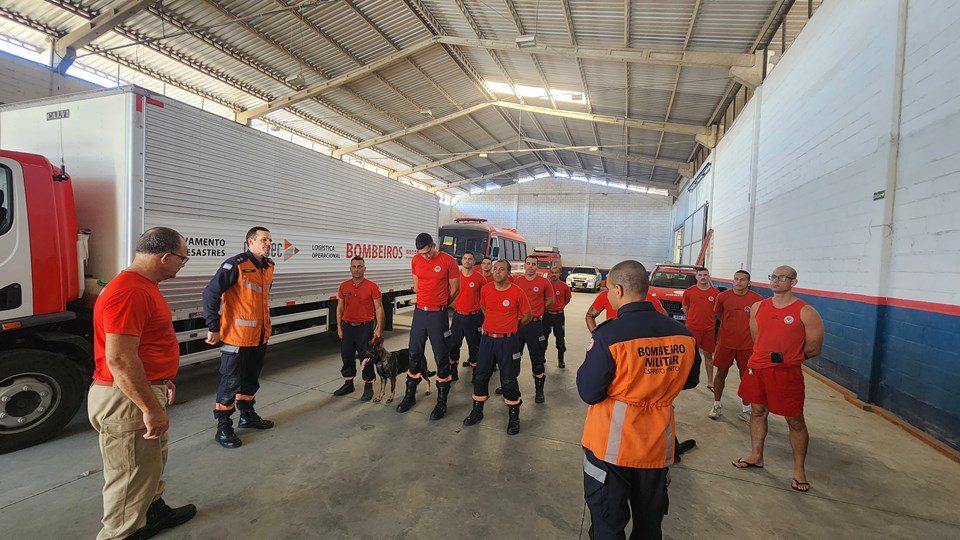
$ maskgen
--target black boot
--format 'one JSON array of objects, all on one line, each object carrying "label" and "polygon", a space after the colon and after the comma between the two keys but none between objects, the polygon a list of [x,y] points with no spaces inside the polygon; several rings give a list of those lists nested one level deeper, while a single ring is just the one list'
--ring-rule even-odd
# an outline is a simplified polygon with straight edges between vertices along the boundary
[{"label": "black boot", "polygon": [[215,439],[222,447],[231,449],[240,447],[243,443],[235,433],[232,426],[232,421],[228,418],[224,419],[219,419]]},{"label": "black boot", "polygon": [[473,400],[473,408],[470,414],[464,419],[463,424],[466,426],[471,426],[476,424],[480,422],[483,418],[483,412],[484,402]]},{"label": "black boot", "polygon": [[352,378],[344,381],[343,385],[333,392],[333,396],[343,396],[350,393],[354,392],[355,390],[354,384]]},{"label": "black boot", "polygon": [[157,534],[159,531],[177,526],[186,522],[193,518],[196,514],[196,509],[195,505],[190,504],[177,508],[173,508],[167,505],[162,498],[153,502],[149,507],[147,513],[147,518],[145,526],[135,532],[131,538],[144,539],[150,538]]},{"label": "black boot", "polygon": [[430,415],[430,420],[437,420],[441,419],[445,416],[446,410],[447,400],[451,384],[450,382],[446,382],[442,383],[437,383],[437,391],[438,393],[436,405]]},{"label": "black boot", "polygon": [[468,359],[461,364],[461,367],[468,367],[471,365]]},{"label": "black boot", "polygon": [[561,370],[565,368],[564,357],[564,351],[562,350],[558,350],[558,366]]},{"label": "black boot", "polygon": [[535,385],[535,403],[544,403],[545,399],[544,395],[544,391],[545,377],[534,377]]},{"label": "black boot", "polygon": [[456,362],[452,362],[454,363],[451,363],[451,377],[452,377],[451,381],[457,381],[459,380],[458,369],[458,365]]},{"label": "black boot", "polygon": [[514,435],[520,432],[520,424],[519,415],[521,402],[515,405],[508,405],[508,422],[506,432],[510,435]]},{"label": "black boot", "polygon": [[502,395],[502,387],[497,387],[495,390],[495,395]]},{"label": "black boot", "polygon": [[416,389],[420,379],[415,379],[407,378],[406,383],[406,392],[404,397],[397,407],[397,411],[401,413],[407,412],[410,408],[414,406],[416,402]]},{"label": "black boot", "polygon": [[373,382],[364,382],[364,390],[362,396],[360,397],[360,401],[370,401],[373,396]]},{"label": "black boot", "polygon": [[246,411],[240,410],[240,419],[237,426],[241,428],[262,429],[269,429],[275,426],[273,421],[262,419],[253,409]]}]

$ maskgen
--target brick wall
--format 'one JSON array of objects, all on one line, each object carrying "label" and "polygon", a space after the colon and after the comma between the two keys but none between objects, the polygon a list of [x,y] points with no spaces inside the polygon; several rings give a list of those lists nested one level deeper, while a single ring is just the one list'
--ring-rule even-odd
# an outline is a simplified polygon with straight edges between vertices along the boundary
[{"label": "brick wall", "polygon": [[[752,272],[761,292],[765,274],[781,263],[798,269],[801,297],[819,310],[827,326],[823,354],[807,364],[856,392],[861,399],[877,403],[960,449],[960,402],[955,395],[960,383],[960,219],[960,150],[955,141],[960,128],[960,50],[956,28],[960,27],[960,4],[943,0],[935,2],[824,2],[711,155],[712,176],[692,193],[683,192],[674,209],[677,222],[704,201],[709,202],[714,241],[706,262],[716,278],[727,279],[741,265]],[[901,101],[896,101],[900,6],[907,8]],[[755,204],[754,221],[750,227],[751,198]],[[887,191],[885,198],[874,200],[874,192]]]},{"label": "brick wall", "polygon": [[0,104],[11,103],[91,90],[99,87],[86,81],[72,77],[59,75],[42,65],[19,58],[4,52],[0,52]]},{"label": "brick wall", "polygon": [[469,216],[487,218],[491,224],[516,228],[526,239],[528,247],[547,245],[560,247],[563,264],[569,266],[584,264],[607,268],[625,259],[636,259],[647,265],[669,259],[671,255],[671,203],[669,197],[631,192],[564,179],[546,178],[464,198],[455,206],[441,212],[441,223],[451,223],[453,218]]}]

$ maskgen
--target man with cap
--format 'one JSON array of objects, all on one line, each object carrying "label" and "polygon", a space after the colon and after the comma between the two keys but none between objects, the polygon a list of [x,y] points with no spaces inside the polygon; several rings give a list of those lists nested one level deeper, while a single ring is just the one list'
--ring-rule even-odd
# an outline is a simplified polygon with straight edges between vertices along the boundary
[{"label": "man with cap", "polygon": [[416,390],[421,378],[421,373],[426,370],[425,346],[429,338],[437,366],[437,403],[430,416],[433,421],[444,417],[452,378],[447,341],[450,336],[447,307],[458,295],[460,281],[459,268],[455,259],[447,253],[439,252],[431,234],[420,232],[415,241],[417,252],[411,263],[413,287],[416,293],[416,306],[409,336],[409,349],[410,361],[407,375],[405,396],[397,407],[398,412],[407,412],[416,402]]}]

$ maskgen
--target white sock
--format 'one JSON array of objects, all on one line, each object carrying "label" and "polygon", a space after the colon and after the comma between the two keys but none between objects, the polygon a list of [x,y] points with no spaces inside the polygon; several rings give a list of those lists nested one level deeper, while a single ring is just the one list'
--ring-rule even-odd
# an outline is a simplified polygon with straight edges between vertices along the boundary
[{"label": "white sock", "polygon": [[714,401],[714,407],[718,407],[721,406],[721,402],[719,401]]},{"label": "white sock", "polygon": [[742,405],[742,411],[745,413],[750,412],[751,408],[749,404],[744,404],[746,405]]}]

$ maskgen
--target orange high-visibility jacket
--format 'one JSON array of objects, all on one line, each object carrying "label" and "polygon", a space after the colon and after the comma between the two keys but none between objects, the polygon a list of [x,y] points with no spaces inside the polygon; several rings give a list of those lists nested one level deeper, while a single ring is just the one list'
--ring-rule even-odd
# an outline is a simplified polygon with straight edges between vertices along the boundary
[{"label": "orange high-visibility jacket", "polygon": [[693,388],[698,384],[700,359],[694,339],[685,326],[657,312],[650,302],[634,302],[621,307],[615,320],[609,319],[597,327],[588,346],[586,358],[577,375],[578,390],[582,399],[590,405],[583,432],[582,445],[593,453],[597,458],[614,465],[636,468],[664,468],[674,462],[675,427],[673,401],[682,389]]},{"label": "orange high-visibility jacket", "polygon": [[209,330],[215,332],[220,332],[222,341],[229,346],[250,347],[266,343],[271,333],[269,295],[273,280],[274,262],[266,257],[258,261],[251,253],[245,252],[229,259],[223,263],[204,290],[203,295],[205,321]]}]

